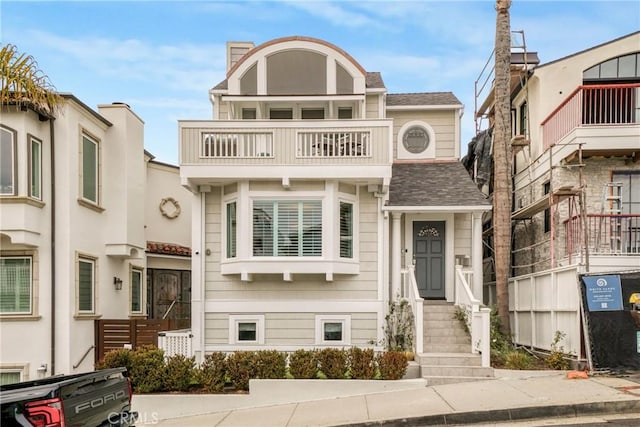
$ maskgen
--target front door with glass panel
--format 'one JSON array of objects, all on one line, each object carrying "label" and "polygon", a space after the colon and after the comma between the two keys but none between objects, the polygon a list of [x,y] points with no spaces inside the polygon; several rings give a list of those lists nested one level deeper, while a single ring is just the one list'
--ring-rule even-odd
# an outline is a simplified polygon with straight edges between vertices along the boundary
[{"label": "front door with glass panel", "polygon": [[413,252],[416,278],[420,297],[427,299],[445,299],[445,282],[444,278],[445,268],[445,221],[417,221],[413,223]]}]

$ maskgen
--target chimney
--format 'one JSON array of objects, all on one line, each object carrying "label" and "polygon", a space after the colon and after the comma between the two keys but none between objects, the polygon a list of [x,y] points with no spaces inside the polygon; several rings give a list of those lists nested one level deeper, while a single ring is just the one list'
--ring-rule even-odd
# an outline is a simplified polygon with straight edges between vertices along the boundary
[{"label": "chimney", "polygon": [[229,71],[245,54],[255,46],[253,42],[239,42],[231,41],[227,43],[227,71]]}]

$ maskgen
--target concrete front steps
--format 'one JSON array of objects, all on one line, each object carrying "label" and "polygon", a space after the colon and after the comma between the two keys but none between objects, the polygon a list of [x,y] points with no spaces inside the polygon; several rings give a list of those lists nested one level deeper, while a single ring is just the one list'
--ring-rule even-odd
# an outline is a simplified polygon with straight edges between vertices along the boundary
[{"label": "concrete front steps", "polygon": [[424,343],[423,352],[415,356],[419,364],[422,378],[426,379],[428,385],[437,385],[492,379],[495,375],[492,367],[482,367],[481,356],[471,353],[471,345],[469,333],[463,327],[460,321],[455,318],[455,306],[449,303],[437,301],[425,301],[423,314],[424,328]]}]

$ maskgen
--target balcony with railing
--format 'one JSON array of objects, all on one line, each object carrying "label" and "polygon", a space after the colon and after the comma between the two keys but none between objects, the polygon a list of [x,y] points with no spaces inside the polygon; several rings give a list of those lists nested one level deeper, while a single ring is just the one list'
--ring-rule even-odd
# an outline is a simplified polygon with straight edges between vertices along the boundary
[{"label": "balcony with railing", "polygon": [[[586,227],[588,235],[588,247],[590,255],[640,256],[640,215],[636,214],[586,214]],[[584,246],[583,231],[584,227],[580,216],[576,215],[564,221],[564,228],[566,248],[566,255],[570,257],[579,253]]]},{"label": "balcony with railing", "polygon": [[610,153],[614,150],[637,150],[640,131],[640,82],[631,84],[589,85],[578,86],[542,123],[542,131],[545,150],[557,144],[568,144],[578,142],[585,143],[584,149],[593,151],[606,150]]},{"label": "balcony with railing", "polygon": [[[391,120],[347,120],[307,121],[292,120],[282,121],[262,120],[240,121],[181,121],[179,126],[180,130],[180,163],[186,172],[186,176],[199,176],[199,172],[195,172],[198,166],[216,165],[220,175],[229,172],[230,168],[258,168],[264,166],[306,167],[312,165],[326,167],[343,166],[348,169],[357,166],[369,167],[390,166],[391,158],[392,125]],[[211,174],[211,168],[207,168]]]}]

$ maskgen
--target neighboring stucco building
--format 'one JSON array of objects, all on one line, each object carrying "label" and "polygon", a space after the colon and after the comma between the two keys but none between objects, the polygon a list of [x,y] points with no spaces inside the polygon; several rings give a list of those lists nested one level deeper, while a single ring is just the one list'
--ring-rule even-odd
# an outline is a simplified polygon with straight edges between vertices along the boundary
[{"label": "neighboring stucco building", "polygon": [[[170,259],[157,259],[159,255],[147,256],[147,239],[189,246],[190,210],[184,199],[186,191],[180,187],[177,170],[152,161],[144,150],[144,123],[127,105],[120,103],[99,106],[97,112],[72,95],[64,95],[55,119],[51,119],[26,107],[3,106],[1,119],[0,246],[0,372],[2,383],[58,374],[92,370],[94,362],[94,322],[98,319],[126,319],[147,316],[147,264],[188,270],[188,252],[176,264]],[[182,217],[163,224],[157,207],[162,197],[172,196],[184,204]]]},{"label": "neighboring stucco building", "polygon": [[[379,349],[388,302],[402,296],[411,298],[417,319],[422,319],[423,299],[455,302],[456,260],[470,267],[466,273],[475,294],[482,295],[481,214],[491,208],[459,163],[461,103],[451,92],[388,94],[380,73],[367,71],[345,51],[323,40],[304,37],[286,37],[261,44],[228,42],[227,78],[210,91],[213,113],[212,120],[179,122],[180,171],[183,182],[193,193],[192,331],[197,358],[208,352],[264,348],[287,350],[333,346],[372,346]],[[430,351],[420,335],[416,352]]]},{"label": "neighboring stucco building", "polygon": [[[538,64],[537,56],[529,51],[512,56],[512,147],[514,154],[514,183],[512,223],[513,235],[512,277],[509,290],[512,327],[517,343],[549,350],[556,330],[566,332],[564,347],[578,357],[585,357],[579,303],[579,276],[588,273],[604,272],[615,274],[640,269],[640,32],[636,32],[551,62]],[[489,129],[492,125],[493,93],[488,93],[475,117],[488,117]],[[487,277],[487,300],[496,301],[491,279]],[[473,163],[473,154],[469,162],[477,177],[481,156]]]}]

